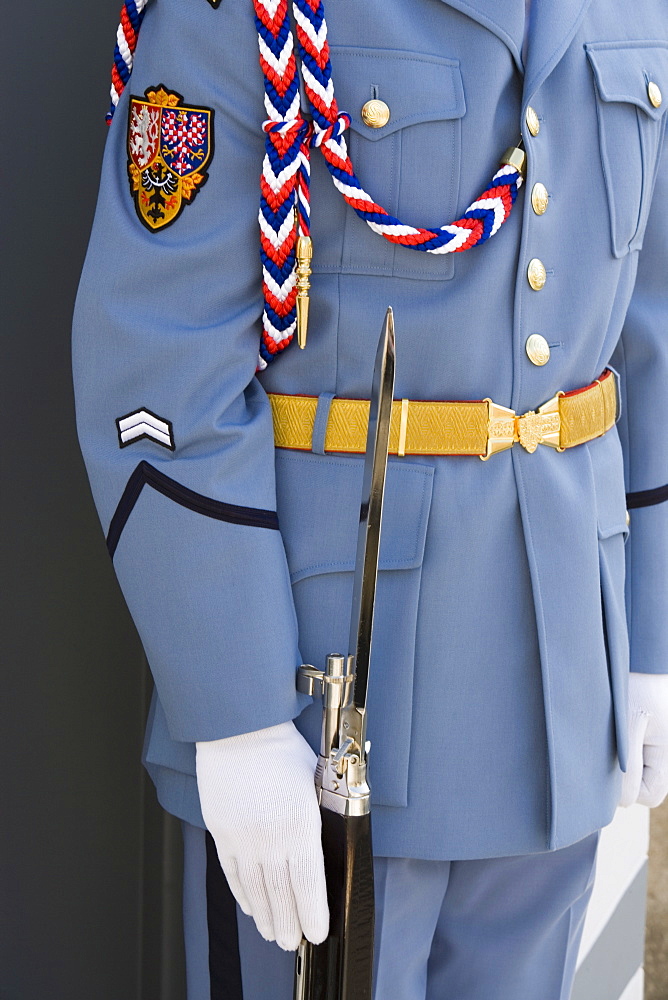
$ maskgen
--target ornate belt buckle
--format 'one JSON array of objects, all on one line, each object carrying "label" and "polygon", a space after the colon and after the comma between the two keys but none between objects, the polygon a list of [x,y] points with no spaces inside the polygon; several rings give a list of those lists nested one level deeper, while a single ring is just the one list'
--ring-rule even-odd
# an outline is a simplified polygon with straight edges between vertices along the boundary
[{"label": "ornate belt buckle", "polygon": [[561,421],[559,406],[559,399],[564,393],[560,391],[536,411],[529,411],[525,414],[515,418],[517,431],[517,440],[528,452],[533,453],[539,444],[543,444],[563,452],[560,441]]},{"label": "ornate belt buckle", "polygon": [[495,404],[490,398],[484,399],[488,404],[488,440],[486,454],[479,457],[485,461],[494,454],[511,448],[515,442],[519,442],[529,453],[533,453],[540,443],[560,451],[564,450],[560,443],[561,431],[561,420],[559,406],[559,399],[564,393],[560,391],[535,411],[531,411],[519,416],[511,409]]}]

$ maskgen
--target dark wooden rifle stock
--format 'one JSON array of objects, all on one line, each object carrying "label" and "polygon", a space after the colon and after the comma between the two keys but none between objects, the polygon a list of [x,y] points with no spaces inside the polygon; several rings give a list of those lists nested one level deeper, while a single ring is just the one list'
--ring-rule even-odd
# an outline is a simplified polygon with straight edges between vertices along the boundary
[{"label": "dark wooden rifle stock", "polygon": [[371,1000],[371,984],[373,963],[374,907],[374,886],[370,812],[362,816],[344,817],[327,809],[322,809],[322,837],[326,868],[330,922],[329,936],[321,945],[315,945],[303,940],[297,958],[295,997],[306,1000]]}]

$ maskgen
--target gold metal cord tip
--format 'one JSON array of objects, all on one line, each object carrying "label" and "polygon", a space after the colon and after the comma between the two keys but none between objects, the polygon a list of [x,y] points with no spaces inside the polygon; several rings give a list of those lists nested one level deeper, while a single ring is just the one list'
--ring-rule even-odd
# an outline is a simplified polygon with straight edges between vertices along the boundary
[{"label": "gold metal cord tip", "polygon": [[309,294],[311,270],[311,263],[313,252],[311,237],[306,236],[299,236],[297,243],[297,298],[296,302],[297,314],[297,334],[298,344],[301,349],[305,348],[307,339],[309,308]]},{"label": "gold metal cord tip", "polygon": [[517,147],[508,147],[500,161],[502,165],[509,165],[513,167],[524,177],[526,164],[526,154],[524,150]]}]

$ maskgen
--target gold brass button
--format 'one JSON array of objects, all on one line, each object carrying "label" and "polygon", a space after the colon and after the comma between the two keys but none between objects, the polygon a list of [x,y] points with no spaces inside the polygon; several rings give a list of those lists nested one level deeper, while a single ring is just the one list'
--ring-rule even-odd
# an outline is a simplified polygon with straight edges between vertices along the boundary
[{"label": "gold brass button", "polygon": [[390,109],[386,103],[377,99],[373,99],[366,102],[361,109],[361,118],[365,125],[374,128],[380,128],[386,125],[390,119],[391,114]]},{"label": "gold brass button", "polygon": [[537,291],[542,289],[546,282],[546,270],[542,261],[537,258],[533,258],[529,263],[527,271],[528,280],[531,288]]},{"label": "gold brass button", "polygon": [[652,81],[647,84],[647,91],[650,102],[656,108],[660,107],[662,103],[662,94],[658,85]]},{"label": "gold brass button", "polygon": [[628,527],[630,526],[631,518],[630,513],[627,509],[626,512],[625,518],[626,522],[626,526]]},{"label": "gold brass button", "polygon": [[525,347],[528,358],[535,366],[543,366],[550,360],[550,349],[546,339],[542,336],[537,334],[533,334],[527,339]]},{"label": "gold brass button", "polygon": [[540,124],[537,113],[531,106],[527,106],[526,113],[526,124],[532,136],[536,136],[540,130]]},{"label": "gold brass button", "polygon": [[536,215],[542,215],[547,211],[549,196],[546,188],[542,183],[538,182],[532,187],[531,200],[532,207]]}]

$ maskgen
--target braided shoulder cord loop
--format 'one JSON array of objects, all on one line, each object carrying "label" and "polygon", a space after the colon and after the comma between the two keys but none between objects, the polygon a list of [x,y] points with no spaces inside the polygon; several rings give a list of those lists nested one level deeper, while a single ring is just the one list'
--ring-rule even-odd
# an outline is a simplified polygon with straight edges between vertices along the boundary
[{"label": "braided shoulder cord loop", "polygon": [[310,174],[309,163],[311,125],[303,119],[297,118],[289,121],[266,121],[263,126],[266,136],[266,148],[261,179],[261,194],[259,215],[264,299],[263,336],[260,348],[261,368],[291,342],[296,328],[297,292],[297,240],[299,232],[308,237],[310,218],[309,191]]},{"label": "braided shoulder cord loop", "polygon": [[502,166],[492,178],[492,186],[484,191],[466,210],[461,218],[448,225],[431,228],[417,228],[406,225],[377,203],[363,188],[356,176],[349,156],[343,128],[331,129],[347,116],[339,114],[334,91],[323,0],[293,0],[293,9],[305,88],[312,109],[316,136],[314,144],[321,148],[334,184],[346,201],[370,227],[390,241],[431,253],[461,252],[490,238],[507,219],[522,182],[521,174],[512,166]]},{"label": "braided shoulder cord loop", "polygon": [[255,5],[255,20],[258,36],[260,63],[264,77],[264,101],[268,120],[264,123],[265,143],[259,216],[264,300],[263,325],[259,364],[261,369],[291,342],[297,325],[297,242],[299,233],[308,237],[310,218],[309,190],[310,178],[310,145],[312,126],[301,116],[299,84],[292,29],[290,24],[288,0],[256,0]]},{"label": "braided shoulder cord loop", "polygon": [[[339,111],[335,96],[323,0],[291,0],[303,81],[313,120],[313,132],[309,144],[321,150],[334,184],[345,200],[372,229],[390,242],[434,254],[461,252],[484,242],[496,233],[509,215],[522,182],[521,172],[514,165],[504,164],[494,175],[490,185],[454,223],[432,228],[414,228],[393,216],[366,192],[356,176],[348,151],[345,133],[350,124],[350,115]],[[293,88],[297,95],[295,60],[287,0],[254,0],[260,45],[260,61],[265,77],[265,101],[273,111],[273,98]],[[292,307],[296,262],[293,253],[285,262],[282,304],[285,311],[283,321],[278,327],[272,322],[275,313],[274,302],[265,300],[262,358],[268,361],[287,346],[293,337],[295,320]],[[262,209],[260,214],[263,240],[263,266],[267,255],[265,246],[272,246],[275,252],[287,245],[293,251],[301,221],[295,221],[295,230],[289,235],[276,224],[265,245],[269,220],[264,209],[265,168]],[[286,212],[274,206],[275,221],[282,223],[287,217],[294,195],[287,185],[276,191],[277,200],[282,197],[289,206]],[[270,48],[271,60],[266,59],[267,44]]]},{"label": "braided shoulder cord loop", "polygon": [[117,31],[117,38],[114,53],[114,62],[111,73],[112,80],[110,93],[111,99],[109,110],[105,117],[106,123],[110,125],[120,98],[132,72],[134,53],[136,48],[139,31],[144,17],[146,7],[149,0],[126,0],[120,12],[120,21]]}]

